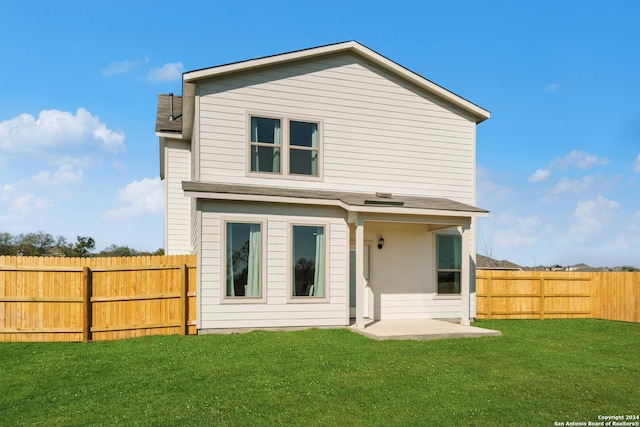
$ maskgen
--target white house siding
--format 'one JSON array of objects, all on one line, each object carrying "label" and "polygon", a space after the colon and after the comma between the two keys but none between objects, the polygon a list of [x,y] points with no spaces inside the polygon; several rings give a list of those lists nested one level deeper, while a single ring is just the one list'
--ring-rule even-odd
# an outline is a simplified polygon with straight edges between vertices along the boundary
[{"label": "white house siding", "polygon": [[[475,154],[475,123],[470,116],[430,95],[419,91],[402,80],[363,60],[347,54],[318,59],[313,62],[304,62],[202,82],[198,85],[196,101],[200,119],[199,166],[201,181],[211,182],[306,188],[321,188],[325,190],[371,192],[379,191],[420,196],[444,197],[470,204],[474,202]],[[294,119],[317,119],[322,121],[323,181],[282,177],[247,175],[247,118],[249,113],[279,115]]]},{"label": "white house siding", "polygon": [[[200,271],[199,295],[200,329],[260,327],[341,326],[348,324],[348,273],[348,229],[343,210],[331,208],[316,208],[235,202],[206,201],[201,200],[202,236],[199,267]],[[222,220],[230,217],[234,219],[261,220],[266,221],[266,231],[262,234],[267,238],[266,269],[266,286],[262,288],[266,295],[266,301],[254,303],[222,303],[223,281],[221,260],[225,259],[222,246]],[[327,223],[329,231],[327,240],[329,269],[326,278],[328,290],[328,301],[311,303],[288,302],[288,270],[290,266],[288,251],[290,224],[298,221]]]},{"label": "white house siding", "polygon": [[384,247],[379,250],[375,244],[371,252],[371,270],[370,281],[374,296],[374,319],[446,318],[460,318],[461,302],[460,297],[448,297],[438,296],[436,292],[436,274],[435,231],[429,231],[427,224],[409,224],[374,222],[365,222],[365,239],[376,243],[381,236],[385,239]]},{"label": "white house siding", "polygon": [[165,147],[166,168],[165,175],[165,201],[166,205],[165,228],[165,255],[186,254],[191,252],[190,230],[191,202],[190,198],[184,196],[182,188],[182,181],[190,180],[191,174],[191,156],[189,143],[181,140],[167,139]]}]

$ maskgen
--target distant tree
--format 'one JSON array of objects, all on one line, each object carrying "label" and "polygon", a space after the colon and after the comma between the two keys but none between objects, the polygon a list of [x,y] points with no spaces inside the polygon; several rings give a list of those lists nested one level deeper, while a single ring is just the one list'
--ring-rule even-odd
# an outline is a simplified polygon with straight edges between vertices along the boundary
[{"label": "distant tree", "polygon": [[493,238],[491,237],[487,238],[486,239],[483,231],[481,231],[480,234],[482,246],[482,255],[487,256],[485,257],[493,258]]},{"label": "distant tree", "polygon": [[127,246],[120,246],[112,244],[97,254],[97,256],[133,256],[140,255],[138,251]]},{"label": "distant tree", "polygon": [[129,247],[112,244],[97,254],[93,253],[96,243],[95,239],[89,236],[76,236],[76,243],[69,242],[65,236],[58,236],[55,237],[48,233],[41,231],[14,235],[7,232],[0,232],[0,255],[48,256],[52,255],[72,257],[85,256],[111,256],[164,255],[164,249],[160,248],[153,252],[139,251]]},{"label": "distant tree", "polygon": [[73,248],[77,255],[82,256],[87,256],[95,247],[95,241],[93,238],[86,236],[77,236],[77,240]]},{"label": "distant tree", "polygon": [[0,255],[15,255],[14,244],[14,237],[10,233],[4,232],[0,232]]},{"label": "distant tree", "polygon": [[640,269],[636,267],[628,265],[625,265],[621,267],[622,272],[623,271],[630,272],[636,272],[640,271]]},{"label": "distant tree", "polygon": [[26,256],[36,256],[43,255],[55,245],[56,241],[52,235],[41,231],[33,233],[21,234],[16,237],[17,252],[19,252]]}]

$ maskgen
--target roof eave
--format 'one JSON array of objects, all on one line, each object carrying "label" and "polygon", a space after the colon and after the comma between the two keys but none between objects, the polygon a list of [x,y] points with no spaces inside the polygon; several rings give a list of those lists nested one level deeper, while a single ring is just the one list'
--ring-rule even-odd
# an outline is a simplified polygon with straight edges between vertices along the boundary
[{"label": "roof eave", "polygon": [[297,197],[239,194],[231,193],[185,190],[184,195],[188,197],[204,199],[234,201],[298,204],[320,206],[330,206],[339,207],[348,212],[371,214],[381,214],[423,216],[454,217],[464,218],[477,217],[487,217],[489,212],[480,210],[465,211],[399,207],[369,206],[351,205],[340,200],[328,199],[321,199]]}]

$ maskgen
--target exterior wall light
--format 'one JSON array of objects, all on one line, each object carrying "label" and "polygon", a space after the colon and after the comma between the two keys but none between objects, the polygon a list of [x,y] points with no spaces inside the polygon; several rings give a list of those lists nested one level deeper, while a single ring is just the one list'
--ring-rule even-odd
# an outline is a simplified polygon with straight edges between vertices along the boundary
[{"label": "exterior wall light", "polygon": [[378,242],[378,249],[382,249],[384,245],[384,238],[381,236]]}]

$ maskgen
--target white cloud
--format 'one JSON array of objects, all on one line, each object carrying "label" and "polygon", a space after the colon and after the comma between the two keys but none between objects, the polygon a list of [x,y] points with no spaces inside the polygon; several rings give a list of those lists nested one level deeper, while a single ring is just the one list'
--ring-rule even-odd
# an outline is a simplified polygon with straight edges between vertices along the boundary
[{"label": "white cloud", "polygon": [[539,182],[545,180],[549,177],[550,173],[550,171],[545,169],[538,169],[529,177],[528,181],[531,182]]},{"label": "white cloud", "polygon": [[8,211],[15,214],[24,215],[36,211],[41,213],[52,200],[48,199],[44,197],[39,197],[32,194],[20,196],[12,200],[9,204]]},{"label": "white cloud", "polygon": [[596,199],[582,201],[578,201],[577,206],[573,213],[575,221],[570,227],[569,232],[572,237],[577,241],[583,241],[586,236],[598,233],[602,231],[607,227],[613,224],[620,215],[620,203],[607,199],[599,195]]},{"label": "white cloud", "polygon": [[113,61],[109,64],[108,68],[102,71],[103,75],[109,75],[125,73],[129,71],[138,64],[138,61],[129,61],[126,60],[122,61]]},{"label": "white cloud", "polygon": [[123,206],[116,210],[110,210],[105,213],[106,217],[112,219],[125,219],[144,214],[155,214],[163,212],[164,206],[164,184],[159,177],[154,178],[145,178],[140,181],[134,181],[118,191],[117,203]]},{"label": "white cloud", "polygon": [[148,77],[149,81],[159,82],[168,81],[172,81],[180,79],[182,74],[183,69],[183,65],[180,61],[175,63],[167,63],[161,67],[153,69],[149,72]]},{"label": "white cloud", "polygon": [[70,164],[63,164],[54,172],[47,170],[42,171],[31,177],[31,180],[35,183],[42,186],[51,186],[75,184],[81,183],[83,178],[83,169],[76,169]]},{"label": "white cloud", "polygon": [[11,198],[15,193],[16,189],[16,185],[14,184],[5,184],[0,187],[0,201],[5,202],[11,199]]},{"label": "white cloud", "polygon": [[635,173],[636,173],[640,174],[640,154],[639,154],[634,163],[633,169]]},{"label": "white cloud", "polygon": [[590,188],[594,184],[595,178],[592,176],[586,176],[581,179],[577,180],[572,180],[565,177],[560,180],[552,191],[555,194],[569,193],[578,194],[583,192]]},{"label": "white cloud", "polygon": [[19,153],[29,153],[44,149],[52,149],[64,146],[75,146],[92,143],[96,143],[109,152],[116,153],[124,149],[125,136],[123,132],[110,130],[97,116],[93,116],[89,111],[80,107],[75,114],[57,110],[42,110],[37,118],[29,114],[22,114],[11,119],[0,122],[0,151]]},{"label": "white cloud", "polygon": [[86,168],[100,163],[94,159],[89,156],[73,157],[68,155],[64,155],[50,161],[49,162],[50,165],[70,165],[82,168]]},{"label": "white cloud", "polygon": [[511,212],[506,212],[497,215],[491,219],[490,224],[487,224],[493,236],[493,242],[497,248],[509,248],[532,245],[537,242],[545,225],[539,215],[533,215],[522,217],[517,216]]},{"label": "white cloud", "polygon": [[545,86],[545,90],[550,91],[555,91],[559,89],[560,85],[557,83],[550,83],[552,84],[548,84]]},{"label": "white cloud", "polygon": [[115,74],[119,74],[126,73],[130,71],[138,65],[142,63],[147,63],[149,60],[149,58],[145,58],[144,60],[137,60],[131,61],[127,60],[119,61],[112,61],[106,69],[102,71],[103,75],[107,76]]},{"label": "white cloud", "polygon": [[555,159],[550,165],[549,168],[563,170],[573,166],[581,169],[585,169],[599,165],[605,165],[609,163],[608,159],[604,158],[600,158],[596,155],[590,154],[580,150],[573,150],[564,157]]}]

